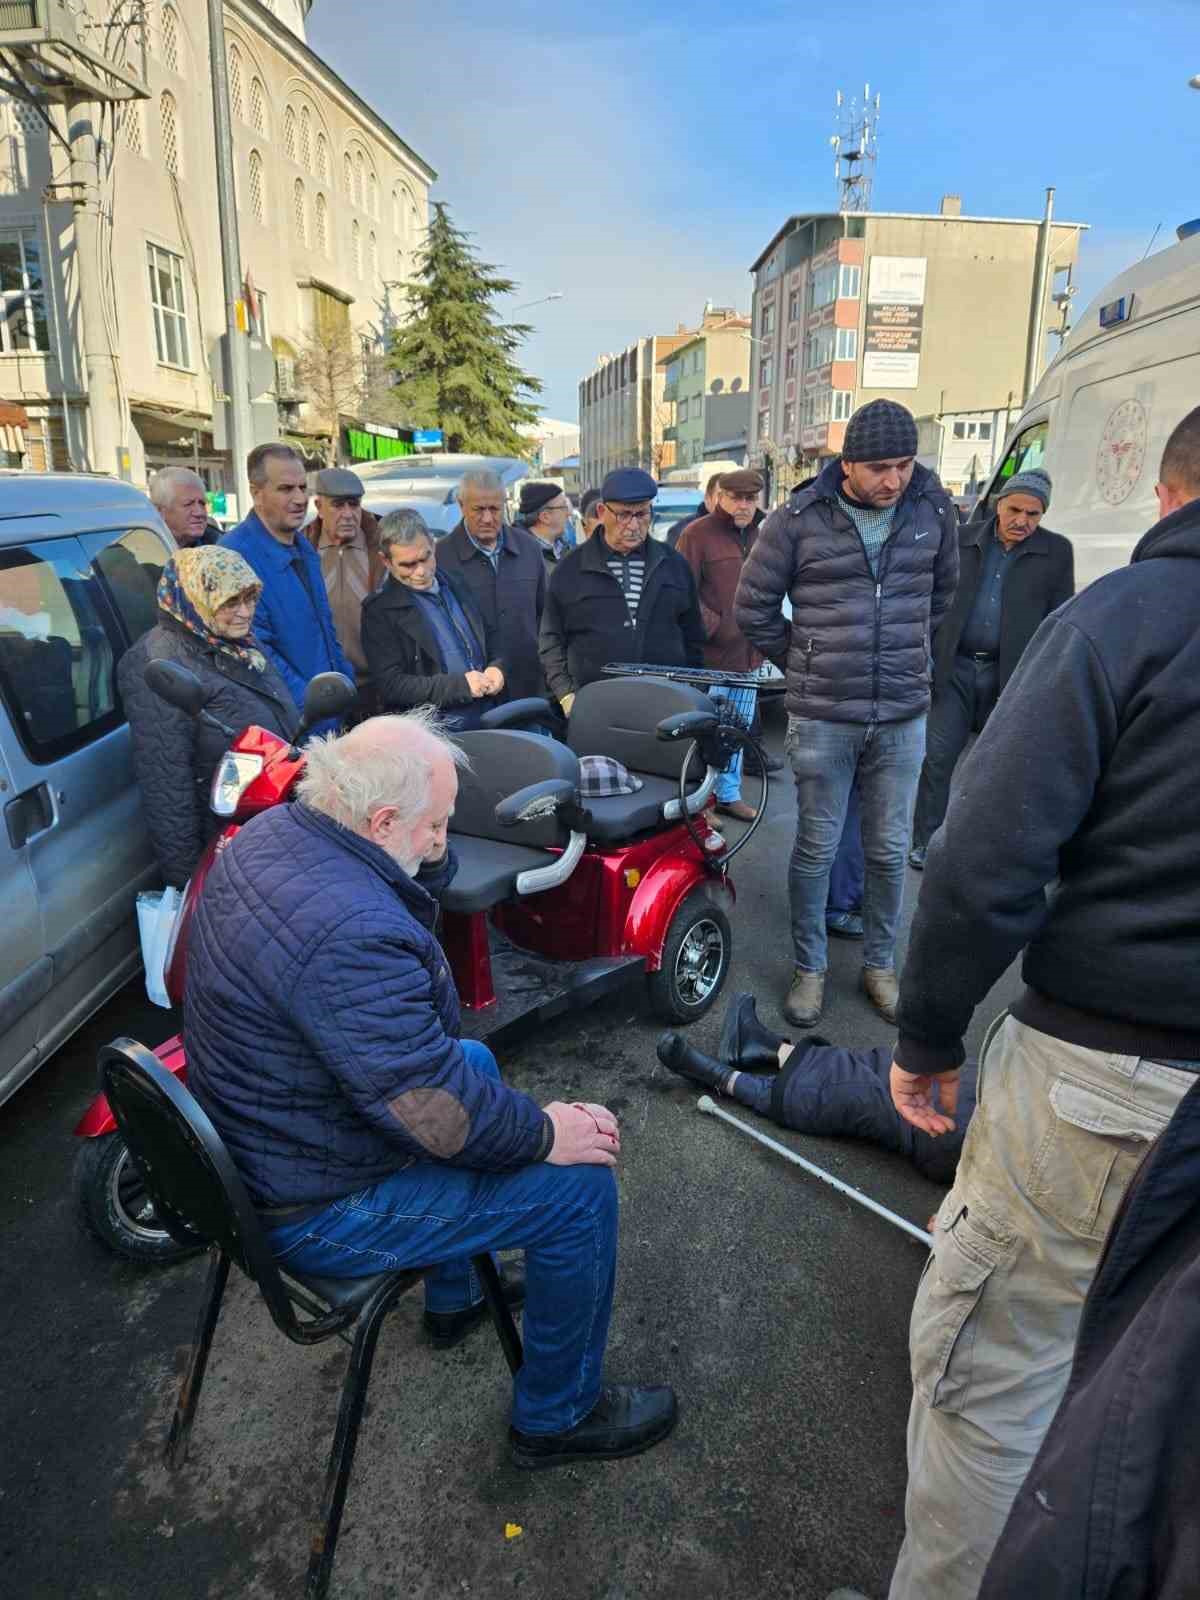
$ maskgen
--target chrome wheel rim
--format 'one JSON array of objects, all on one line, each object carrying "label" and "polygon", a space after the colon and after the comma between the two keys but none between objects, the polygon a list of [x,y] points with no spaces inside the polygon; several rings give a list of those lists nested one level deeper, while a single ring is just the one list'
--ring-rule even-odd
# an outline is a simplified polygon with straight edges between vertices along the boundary
[{"label": "chrome wheel rim", "polygon": [[720,980],[725,960],[725,940],[719,925],[712,918],[703,918],[694,924],[682,942],[676,958],[674,973],[675,988],[683,1005],[699,1006],[710,998]]},{"label": "chrome wheel rim", "polygon": [[124,1150],[119,1160],[114,1163],[109,1180],[109,1193],[112,1211],[122,1219],[122,1225],[131,1233],[148,1242],[160,1243],[166,1235],[166,1230],[159,1225],[154,1207],[136,1167],[130,1159],[128,1151]]}]

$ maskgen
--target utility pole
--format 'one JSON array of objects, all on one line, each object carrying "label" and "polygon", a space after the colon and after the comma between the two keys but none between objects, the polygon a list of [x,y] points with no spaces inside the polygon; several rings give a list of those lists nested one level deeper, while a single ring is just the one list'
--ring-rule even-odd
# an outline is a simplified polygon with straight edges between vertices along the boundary
[{"label": "utility pole", "polygon": [[[99,140],[97,133],[100,111],[99,103],[74,94],[66,102],[67,133],[71,154],[71,187],[74,200],[74,232],[85,383],[88,424],[84,437],[85,466],[90,470],[129,478],[129,465],[124,411],[119,378],[119,356],[110,344],[99,268],[102,226]],[[60,379],[65,391],[66,373],[60,373]]]},{"label": "utility pole", "polygon": [[[239,304],[242,298],[240,246],[234,184],[232,134],[222,0],[207,0],[215,140],[217,192],[227,333],[228,369],[225,375],[228,386],[227,436],[232,460],[232,477],[238,500],[238,511],[243,516],[251,510],[245,460],[253,442],[249,391],[249,355],[248,334],[239,327]],[[220,403],[214,395],[214,407]]]},{"label": "utility pole", "polygon": [[1033,302],[1031,310],[1029,340],[1027,351],[1024,399],[1028,399],[1041,374],[1045,339],[1045,313],[1055,188],[1050,186],[1046,190],[1045,212],[1040,231],[1035,273]]}]

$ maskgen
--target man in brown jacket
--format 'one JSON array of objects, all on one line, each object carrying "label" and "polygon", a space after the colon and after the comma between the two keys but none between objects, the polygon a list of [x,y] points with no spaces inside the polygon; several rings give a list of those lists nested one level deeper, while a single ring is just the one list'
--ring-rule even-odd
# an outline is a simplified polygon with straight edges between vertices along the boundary
[{"label": "man in brown jacket", "polygon": [[337,636],[343,650],[355,668],[360,713],[370,716],[375,708],[375,697],[361,640],[362,603],[379,588],[388,573],[379,544],[378,520],[362,506],[364,490],[361,479],[349,469],[328,466],[317,473],[314,488],[317,515],[304,531],[318,553]]},{"label": "man in brown jacket", "polygon": [[[763,513],[757,504],[764,486],[762,475],[752,469],[743,469],[722,475],[717,486],[715,509],[686,526],[676,547],[691,568],[696,582],[706,637],[704,661],[707,668],[743,673],[757,670],[764,659],[739,630],[734,615],[734,602],[743,565],[755,541]],[[755,809],[740,798],[743,754],[739,748],[718,778],[715,791],[718,811],[744,821],[753,820]],[[757,697],[754,689],[717,687],[710,691],[714,699],[726,702],[744,728],[752,725]]]}]

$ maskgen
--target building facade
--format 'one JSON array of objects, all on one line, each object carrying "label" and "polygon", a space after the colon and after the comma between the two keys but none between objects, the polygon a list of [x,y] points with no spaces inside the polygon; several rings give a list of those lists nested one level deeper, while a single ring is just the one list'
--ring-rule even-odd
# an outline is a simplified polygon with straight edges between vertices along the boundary
[{"label": "building facade", "polygon": [[608,472],[620,467],[637,466],[658,476],[675,465],[675,445],[664,437],[674,418],[674,408],[664,400],[666,360],[691,332],[682,328],[673,335],[655,335],[639,339],[621,352],[598,357],[595,371],[579,384],[580,476],[583,487],[598,486]]},{"label": "building facade", "polygon": [[1019,416],[1019,410],[1006,407],[984,412],[964,412],[918,418],[918,460],[936,472],[950,494],[968,498],[976,496],[989,479],[998,460],[1009,429]]},{"label": "building facade", "polygon": [[[147,0],[149,99],[124,103],[101,121],[111,136],[111,165],[101,169],[101,202],[111,216],[100,263],[78,260],[73,207],[56,199],[43,207],[41,194],[64,195],[66,163],[32,109],[9,99],[0,112],[0,265],[9,311],[0,348],[0,398],[21,403],[29,419],[25,465],[36,470],[88,465],[99,471],[121,470],[91,456],[83,342],[104,339],[118,366],[128,475],[138,484],[165,463],[196,464],[215,491],[232,484],[222,424],[224,301],[217,205],[207,9],[204,0]],[[225,0],[224,15],[245,315],[249,332],[256,433],[292,436],[313,455],[338,454],[336,401],[319,396],[314,370],[323,343],[343,361],[347,343],[367,367],[402,311],[395,293],[424,237],[433,169],[307,46],[303,25],[313,0]],[[78,274],[101,271],[111,314],[103,330],[82,327]],[[25,317],[12,316],[19,297]]]},{"label": "building facade", "polygon": [[700,326],[689,340],[678,346],[666,364],[663,401],[674,408],[674,420],[665,428],[664,437],[675,444],[674,470],[678,472],[701,463],[705,457],[707,409],[714,397],[749,392],[751,342],[749,318],[738,316],[732,308],[706,308]]},{"label": "building facade", "polygon": [[[939,215],[871,213],[812,214],[790,217],[754,263],[750,458],[772,471],[774,492],[815,471],[842,447],[846,422],[858,406],[879,396],[899,400],[919,417],[977,417],[1018,407],[1026,392],[1042,224],[1039,220],[963,217],[958,197],[946,196]],[[1054,323],[1053,305],[1068,287],[1084,224],[1051,224],[1042,326]]]}]

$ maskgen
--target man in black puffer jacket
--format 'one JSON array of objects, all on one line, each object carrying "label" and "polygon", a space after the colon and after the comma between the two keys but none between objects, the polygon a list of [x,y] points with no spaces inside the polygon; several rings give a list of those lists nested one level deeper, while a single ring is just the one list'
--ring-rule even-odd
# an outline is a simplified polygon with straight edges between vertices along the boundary
[{"label": "man in black puffer jacket", "polygon": [[[863,987],[879,1013],[894,1022],[898,991],[894,967],[895,934],[901,910],[911,813],[924,750],[925,717],[930,701],[932,638],[953,597],[958,575],[958,522],[953,504],[934,473],[916,464],[917,430],[910,412],[895,402],[879,399],[861,408],[848,423],[842,455],[766,520],[743,569],[736,600],[736,621],[746,637],[787,674],[787,746],[797,786],[798,828],[788,876],[796,973],[782,1009],[797,1027],[812,1027],[822,1010],[827,954],[825,915],[829,876],[843,827],[851,786],[858,775],[866,869]],[[786,596],[792,607],[790,625],[780,608]]]}]

